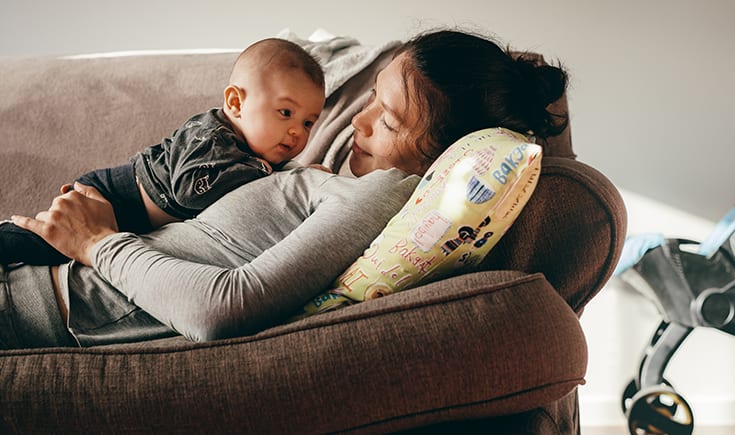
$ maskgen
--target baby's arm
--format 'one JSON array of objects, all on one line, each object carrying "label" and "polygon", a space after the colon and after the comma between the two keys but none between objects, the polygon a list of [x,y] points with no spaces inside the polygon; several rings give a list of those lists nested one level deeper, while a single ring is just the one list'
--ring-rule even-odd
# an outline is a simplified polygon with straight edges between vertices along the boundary
[{"label": "baby's arm", "polygon": [[155,204],[143,187],[139,181],[138,184],[138,188],[150,223],[153,229],[158,228],[168,223],[182,221],[182,219],[177,218],[167,213]]},{"label": "baby's arm", "polygon": [[[212,109],[194,116],[160,144],[151,148],[149,164],[152,172],[157,173],[155,184],[160,182],[160,187],[149,186],[147,182],[142,183],[155,194],[161,188],[167,197],[163,200],[172,208],[164,207],[168,214],[180,217],[194,217],[225,194],[246,183],[270,174],[273,170],[268,162],[253,155],[239,137],[227,124],[220,113],[221,109]],[[165,156],[165,165],[156,163]],[[157,203],[163,203],[157,198],[152,198]]]},{"label": "baby's arm", "polygon": [[201,211],[229,192],[242,185],[270,174],[272,170],[269,164],[265,161],[256,157],[246,155],[236,149],[231,155],[225,156],[213,152],[211,158],[206,158],[180,162],[178,166],[172,169],[171,178],[171,186],[175,201],[183,207],[193,210]]},{"label": "baby's arm", "polygon": [[193,215],[206,208],[227,193],[244,184],[272,173],[272,168],[268,162],[250,153],[241,139],[214,114],[210,117],[203,115],[201,126],[194,123],[191,127],[179,129],[171,139],[169,165],[170,188],[175,202],[183,208],[191,210]]}]

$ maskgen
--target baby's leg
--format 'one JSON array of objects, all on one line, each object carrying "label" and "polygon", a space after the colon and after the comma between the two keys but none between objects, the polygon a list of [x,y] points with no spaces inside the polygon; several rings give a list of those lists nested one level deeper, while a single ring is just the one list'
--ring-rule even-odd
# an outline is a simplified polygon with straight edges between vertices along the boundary
[{"label": "baby's leg", "polygon": [[23,229],[8,221],[4,221],[0,223],[0,264],[7,265],[21,262],[26,264],[35,265],[58,265],[70,260],[52,247],[40,237],[33,232]]},{"label": "baby's leg", "polygon": [[76,182],[94,187],[110,202],[113,208],[119,230],[123,232],[129,232],[140,234],[150,232],[153,228],[147,213],[145,204],[139,192],[137,182],[132,164],[116,167],[96,170],[79,177]]}]

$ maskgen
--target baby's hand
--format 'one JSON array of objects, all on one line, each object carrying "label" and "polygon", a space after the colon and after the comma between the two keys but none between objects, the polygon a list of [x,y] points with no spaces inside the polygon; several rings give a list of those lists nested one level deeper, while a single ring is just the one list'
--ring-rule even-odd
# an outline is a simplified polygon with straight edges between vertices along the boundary
[{"label": "baby's hand", "polygon": [[312,164],[307,167],[321,170],[328,173],[333,173],[331,169],[327,167],[320,164]]}]

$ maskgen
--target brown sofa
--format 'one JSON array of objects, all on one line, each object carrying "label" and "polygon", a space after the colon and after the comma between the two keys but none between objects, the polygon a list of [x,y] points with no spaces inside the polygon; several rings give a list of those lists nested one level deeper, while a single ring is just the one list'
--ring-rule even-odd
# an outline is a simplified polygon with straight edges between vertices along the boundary
[{"label": "brown sofa", "polygon": [[[586,303],[603,287],[617,262],[625,233],[625,209],[617,190],[601,173],[573,158],[569,131],[547,144],[538,189],[514,226],[485,261],[480,270],[365,303],[264,331],[253,336],[205,343],[191,343],[182,338],[82,349],[39,349],[0,352],[0,433],[110,433],[309,433],[342,432],[377,433],[404,431],[422,433],[473,432],[519,434],[579,433],[577,386],[584,382],[587,359],[585,338],[578,319]],[[119,164],[140,148],[157,142],[191,114],[220,104],[220,93],[236,53],[132,56],[90,59],[0,58],[0,220],[14,213],[33,213],[47,206],[61,184],[92,168]],[[331,139],[330,121],[355,112],[354,96],[366,89],[376,71],[389,57],[382,58],[342,87],[329,101],[303,162],[322,161],[329,158],[322,145]]]}]

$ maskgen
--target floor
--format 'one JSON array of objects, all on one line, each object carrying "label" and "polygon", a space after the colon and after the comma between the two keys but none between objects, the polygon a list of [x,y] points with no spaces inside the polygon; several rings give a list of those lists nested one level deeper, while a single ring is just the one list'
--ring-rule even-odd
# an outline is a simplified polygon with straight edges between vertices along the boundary
[{"label": "floor", "polygon": [[[582,427],[581,431],[581,435],[628,435],[627,428],[621,427]],[[693,435],[735,435],[735,427],[726,427],[705,426],[701,427],[695,427]]]}]

